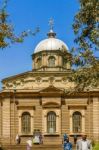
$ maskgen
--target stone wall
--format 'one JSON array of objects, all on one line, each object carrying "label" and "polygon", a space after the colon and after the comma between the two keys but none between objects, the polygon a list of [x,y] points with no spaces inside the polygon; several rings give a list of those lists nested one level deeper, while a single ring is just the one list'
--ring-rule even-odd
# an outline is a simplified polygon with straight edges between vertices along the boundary
[{"label": "stone wall", "polygon": [[93,121],[93,136],[94,140],[95,140],[99,141],[99,98],[93,98],[93,117],[92,115]]},{"label": "stone wall", "polygon": [[3,98],[3,102],[2,106],[3,104],[2,109],[2,138],[5,143],[9,143],[10,141],[10,137],[9,139],[10,135],[10,130],[11,132],[10,127],[10,120],[11,122],[10,117],[10,99],[8,98],[4,99]]}]

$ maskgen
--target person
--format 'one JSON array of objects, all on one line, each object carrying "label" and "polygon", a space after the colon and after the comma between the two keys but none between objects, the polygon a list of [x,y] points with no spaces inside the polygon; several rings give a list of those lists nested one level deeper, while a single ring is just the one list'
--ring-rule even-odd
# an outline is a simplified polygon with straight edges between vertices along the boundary
[{"label": "person", "polygon": [[69,143],[69,137],[67,137],[64,141],[63,147],[64,145],[64,150],[72,150],[72,145],[70,141]]},{"label": "person", "polygon": [[63,135],[63,140],[66,140],[68,137],[66,133]]},{"label": "person", "polygon": [[62,140],[62,145],[67,138],[68,137],[66,133],[64,133]]},{"label": "person", "polygon": [[38,144],[43,144],[43,138],[41,133],[40,132],[39,139],[40,143]]},{"label": "person", "polygon": [[27,141],[27,150],[32,150],[32,141],[30,137]]},{"label": "person", "polygon": [[16,144],[20,144],[21,140],[20,136],[19,135],[18,133],[16,136]]},{"label": "person", "polygon": [[92,150],[92,146],[91,141],[87,139],[87,135],[85,134],[83,134],[81,139],[77,141],[76,148],[76,150]]},{"label": "person", "polygon": [[76,144],[77,140],[77,135],[75,133],[74,138],[74,144]]}]

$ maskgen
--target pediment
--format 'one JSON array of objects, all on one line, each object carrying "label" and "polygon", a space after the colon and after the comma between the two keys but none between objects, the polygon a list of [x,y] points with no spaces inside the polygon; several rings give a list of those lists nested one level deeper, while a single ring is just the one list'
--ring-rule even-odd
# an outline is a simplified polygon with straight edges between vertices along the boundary
[{"label": "pediment", "polygon": [[45,107],[60,107],[61,105],[61,97],[42,97],[42,106]]},{"label": "pediment", "polygon": [[47,108],[53,108],[60,107],[60,103],[54,102],[48,102],[42,105],[44,106],[42,107]]},{"label": "pediment", "polygon": [[60,89],[55,87],[52,85],[50,85],[50,86],[40,91],[40,93],[63,93],[63,90]]}]

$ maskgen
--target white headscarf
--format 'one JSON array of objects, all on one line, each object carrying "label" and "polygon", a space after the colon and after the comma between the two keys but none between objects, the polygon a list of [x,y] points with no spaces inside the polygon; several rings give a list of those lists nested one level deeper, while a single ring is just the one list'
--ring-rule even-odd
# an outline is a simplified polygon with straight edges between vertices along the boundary
[{"label": "white headscarf", "polygon": [[27,143],[31,148],[32,146],[32,140],[30,138],[28,141],[27,139]]}]

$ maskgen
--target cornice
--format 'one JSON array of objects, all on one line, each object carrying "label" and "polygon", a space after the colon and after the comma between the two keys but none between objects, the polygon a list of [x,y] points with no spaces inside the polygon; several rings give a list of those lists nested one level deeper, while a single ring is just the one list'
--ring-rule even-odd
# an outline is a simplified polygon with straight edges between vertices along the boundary
[{"label": "cornice", "polygon": [[36,53],[34,53],[31,55],[33,60],[36,56],[46,54],[47,55],[51,53],[56,54],[58,54],[62,56],[66,55],[73,56],[67,51],[57,50],[51,51],[53,50],[47,50],[49,51],[43,50],[45,51],[40,51]]},{"label": "cornice", "polygon": [[31,73],[33,71],[29,71],[22,73],[12,76],[5,78],[2,80],[2,83],[8,81],[8,80],[12,80],[17,78],[26,76],[26,75]]},{"label": "cornice", "polygon": [[99,97],[99,91],[91,91],[89,92],[74,92],[70,94],[68,94],[64,93],[63,97],[70,98],[82,98],[80,97],[84,98],[97,97]]},{"label": "cornice", "polygon": [[21,91],[17,90],[19,91],[16,90],[16,92],[12,91],[2,91],[0,94],[0,99],[9,98],[14,98],[12,97],[21,98],[33,98],[48,97],[60,97],[68,99],[71,98],[75,98],[73,99],[78,98],[88,98],[95,97],[99,97],[99,91],[90,91],[90,93],[88,92],[82,92],[76,93],[66,94],[65,92],[59,91],[61,92],[57,91],[49,91],[51,92],[47,91],[43,92],[37,91],[38,92],[31,91],[27,90],[29,91],[24,90],[26,91]]},{"label": "cornice", "polygon": [[60,71],[40,71],[36,70],[34,71],[35,70],[31,71],[20,74],[6,78],[2,80],[3,85],[5,82],[6,82],[18,79],[21,80],[27,77],[27,76],[31,76],[32,74],[32,77],[43,76],[41,77],[48,76],[53,76],[51,75],[56,76],[61,76],[59,75],[64,76],[65,75],[66,76],[68,74],[72,73],[72,70]]}]

